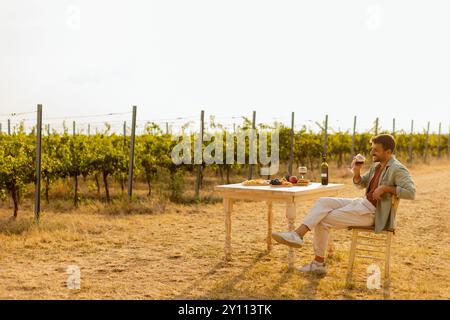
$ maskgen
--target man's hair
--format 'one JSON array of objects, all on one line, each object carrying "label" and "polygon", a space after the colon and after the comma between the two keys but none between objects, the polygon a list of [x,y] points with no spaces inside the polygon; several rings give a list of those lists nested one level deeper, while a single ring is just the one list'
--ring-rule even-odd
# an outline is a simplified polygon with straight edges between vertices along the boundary
[{"label": "man's hair", "polygon": [[371,138],[370,142],[373,143],[377,144],[381,144],[383,148],[385,151],[390,150],[393,152],[394,152],[396,146],[396,142],[393,136],[389,134],[381,134]]}]

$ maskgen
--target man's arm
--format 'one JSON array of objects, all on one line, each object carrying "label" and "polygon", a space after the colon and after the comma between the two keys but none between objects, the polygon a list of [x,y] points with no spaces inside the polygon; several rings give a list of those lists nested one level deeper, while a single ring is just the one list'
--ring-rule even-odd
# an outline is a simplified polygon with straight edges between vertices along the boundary
[{"label": "man's arm", "polygon": [[395,181],[395,189],[396,187],[395,193],[399,198],[403,199],[414,200],[416,192],[415,185],[409,172],[405,167],[401,166],[396,169],[394,177]]},{"label": "man's arm", "polygon": [[375,191],[373,195],[374,199],[380,200],[384,193],[389,193],[402,199],[414,200],[416,191],[414,183],[408,171],[405,167],[397,167],[394,175],[395,185],[393,186],[382,185],[378,187]]}]

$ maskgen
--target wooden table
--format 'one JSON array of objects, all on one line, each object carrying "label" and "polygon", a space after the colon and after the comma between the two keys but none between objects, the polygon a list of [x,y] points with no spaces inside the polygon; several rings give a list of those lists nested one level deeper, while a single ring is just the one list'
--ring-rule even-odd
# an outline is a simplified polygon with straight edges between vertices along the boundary
[{"label": "wooden table", "polygon": [[[233,205],[233,201],[239,199],[257,201],[266,201],[268,209],[267,251],[272,250],[272,222],[273,218],[272,205],[273,202],[282,202],[286,203],[286,217],[288,221],[288,231],[294,230],[294,225],[296,217],[296,207],[301,201],[318,198],[324,196],[336,196],[339,190],[345,187],[341,184],[330,184],[323,186],[319,183],[313,183],[308,186],[280,187],[262,186],[245,186],[240,183],[237,184],[220,185],[213,188],[217,193],[223,197],[223,201],[225,213],[225,229],[226,233],[225,242],[225,260],[231,260],[231,216]],[[293,248],[289,246],[288,261],[288,268],[293,270],[295,257]]]}]

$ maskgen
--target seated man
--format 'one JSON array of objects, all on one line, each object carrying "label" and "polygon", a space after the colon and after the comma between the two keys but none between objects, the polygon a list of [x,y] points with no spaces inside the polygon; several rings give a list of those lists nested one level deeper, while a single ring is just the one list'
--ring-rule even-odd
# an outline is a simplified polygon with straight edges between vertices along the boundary
[{"label": "seated man", "polygon": [[415,199],[415,185],[406,167],[397,160],[393,154],[396,142],[391,135],[384,134],[371,138],[371,154],[374,162],[369,171],[361,176],[360,171],[363,164],[356,164],[356,157],[352,161],[353,184],[360,188],[366,188],[366,193],[364,197],[351,199],[345,198],[320,198],[306,216],[298,229],[290,232],[274,232],[271,237],[278,242],[293,247],[301,247],[305,234],[314,229],[313,244],[315,259],[298,270],[302,272],[309,272],[326,273],[324,259],[328,241],[329,228],[342,229],[352,226],[375,226],[375,233],[395,228],[394,218],[391,214],[392,197],[396,196],[401,199]]}]

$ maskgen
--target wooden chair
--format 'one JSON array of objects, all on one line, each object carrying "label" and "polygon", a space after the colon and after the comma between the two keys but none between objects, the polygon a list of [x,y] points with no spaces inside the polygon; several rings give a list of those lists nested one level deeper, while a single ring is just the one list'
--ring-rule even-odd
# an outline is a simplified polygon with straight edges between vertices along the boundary
[{"label": "wooden chair", "polygon": [[[347,229],[352,230],[352,238],[349,257],[349,261],[346,281],[346,285],[348,288],[351,284],[355,259],[356,258],[361,258],[384,261],[384,289],[385,293],[389,294],[390,284],[390,271],[391,249],[392,236],[395,234],[395,229],[381,232],[384,236],[383,238],[370,236],[366,233],[374,233],[374,226],[368,227],[350,227]],[[400,201],[398,197],[393,197],[392,204],[394,219]],[[384,257],[376,256],[372,253],[380,253],[384,254]],[[358,254],[358,251],[362,251],[367,254]],[[365,233],[364,235],[360,235],[360,233]],[[362,241],[364,242],[358,242],[358,240]],[[364,247],[358,247],[358,245],[362,246]]]}]

